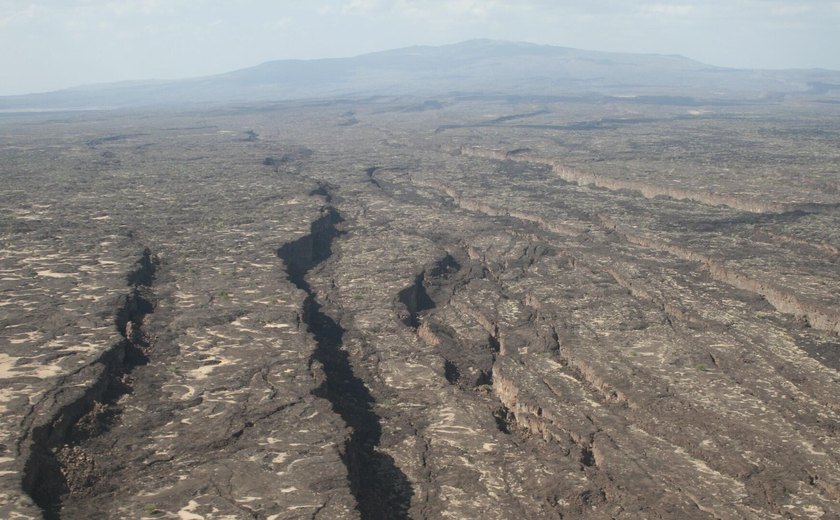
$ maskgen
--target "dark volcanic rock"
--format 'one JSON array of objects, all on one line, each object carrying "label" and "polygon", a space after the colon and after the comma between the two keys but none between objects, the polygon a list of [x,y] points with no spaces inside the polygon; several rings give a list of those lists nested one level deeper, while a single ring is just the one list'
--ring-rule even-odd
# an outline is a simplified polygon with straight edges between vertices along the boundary
[{"label": "dark volcanic rock", "polygon": [[[833,518],[840,514],[840,387],[838,355],[840,216],[836,184],[838,111],[831,103],[811,111],[805,101],[710,108],[682,101],[450,97],[253,106],[194,112],[6,116],[20,124],[0,126],[0,310],[0,518],[99,518],[417,518]],[[336,126],[336,113],[362,123]]]}]

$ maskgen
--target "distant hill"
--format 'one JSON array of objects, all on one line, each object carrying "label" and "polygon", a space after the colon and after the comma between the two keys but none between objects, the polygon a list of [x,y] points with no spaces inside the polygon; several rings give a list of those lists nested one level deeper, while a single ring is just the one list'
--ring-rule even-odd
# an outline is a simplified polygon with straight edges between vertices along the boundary
[{"label": "distant hill", "polygon": [[732,69],[710,66],[681,56],[598,52],[551,46],[488,40],[473,40],[446,46],[418,46],[367,54],[351,58],[271,61],[257,66],[218,75],[174,81],[134,82],[94,85],[38,94],[0,97],[0,110],[129,107],[191,103],[215,103],[390,95],[438,96],[443,95],[486,95],[553,96],[582,95],[665,97],[669,99],[774,99],[786,94],[805,93],[831,96],[840,92],[840,72],[824,70],[798,70],[776,71]]}]

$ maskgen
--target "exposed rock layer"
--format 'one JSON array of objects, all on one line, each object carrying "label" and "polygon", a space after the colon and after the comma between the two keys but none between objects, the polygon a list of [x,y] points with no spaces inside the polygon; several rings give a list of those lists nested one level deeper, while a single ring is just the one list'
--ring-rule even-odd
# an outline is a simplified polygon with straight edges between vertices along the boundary
[{"label": "exposed rock layer", "polygon": [[[628,120],[639,105],[459,100],[420,111],[404,100],[227,109],[213,112],[51,120],[33,119],[1,132],[0,171],[9,189],[3,192],[0,319],[0,516],[12,518],[420,518],[831,518],[840,514],[838,371],[838,224],[830,182],[833,140],[815,130],[835,129],[837,118],[796,106],[733,108],[725,116],[686,117],[679,106],[652,106]],[[691,178],[662,166],[662,144],[692,153],[681,165],[689,170],[727,161],[730,177]],[[813,170],[795,182],[768,174],[758,188],[737,166],[773,170],[771,162]],[[720,143],[739,136],[738,152],[721,159]],[[565,160],[595,173],[592,178],[559,170]],[[616,181],[614,165],[624,159],[633,177]],[[775,205],[784,187],[796,208]],[[613,121],[608,129],[582,122]],[[713,196],[695,187],[714,184]],[[697,139],[673,142],[681,132]]]}]

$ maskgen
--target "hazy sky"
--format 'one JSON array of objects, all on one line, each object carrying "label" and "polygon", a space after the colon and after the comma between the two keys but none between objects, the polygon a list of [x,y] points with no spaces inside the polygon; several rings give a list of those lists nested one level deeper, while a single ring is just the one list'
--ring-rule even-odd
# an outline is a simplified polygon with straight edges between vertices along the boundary
[{"label": "hazy sky", "polygon": [[822,67],[840,70],[840,0],[521,0],[0,0],[0,95],[43,91],[84,84],[135,79],[190,77],[228,71],[275,59],[337,57],[418,44],[446,44],[474,38],[506,39],[597,50],[680,54],[714,65],[763,68]]}]

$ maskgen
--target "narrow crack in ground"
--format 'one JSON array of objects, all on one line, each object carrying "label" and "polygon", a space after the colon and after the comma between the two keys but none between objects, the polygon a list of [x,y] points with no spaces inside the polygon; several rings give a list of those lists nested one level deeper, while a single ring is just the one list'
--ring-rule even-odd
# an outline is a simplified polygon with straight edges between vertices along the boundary
[{"label": "narrow crack in ground", "polygon": [[306,277],[309,272],[332,255],[332,241],[342,233],[335,226],[344,220],[333,207],[327,207],[322,217],[311,224],[311,233],[278,249],[277,254],[285,263],[289,281],[308,295],[304,304],[304,320],[317,345],[311,359],[322,364],[326,379],[314,394],[328,400],[334,410],[352,430],[343,456],[348,472],[350,488],[356,499],[359,513],[363,520],[408,518],[412,489],[409,480],[395,464],[393,458],[378,449],[382,434],[380,418],[374,411],[375,400],[367,386],[353,371],[348,352],[343,349],[343,338],[345,331],[336,320],[324,311]]},{"label": "narrow crack in ground", "polygon": [[70,494],[82,492],[95,484],[97,479],[94,457],[84,449],[84,442],[109,430],[117,422],[121,409],[117,401],[132,390],[131,372],[137,367],[148,363],[149,340],[141,329],[145,318],[154,311],[156,298],[151,289],[159,263],[157,258],[147,247],[137,262],[137,267],[126,276],[132,291],[120,298],[114,320],[115,327],[123,338],[89,366],[100,371],[92,385],[79,396],[61,405],[54,413],[49,421],[33,429],[31,451],[24,470],[22,486],[25,491],[41,509],[45,520],[60,520],[63,503]]}]

